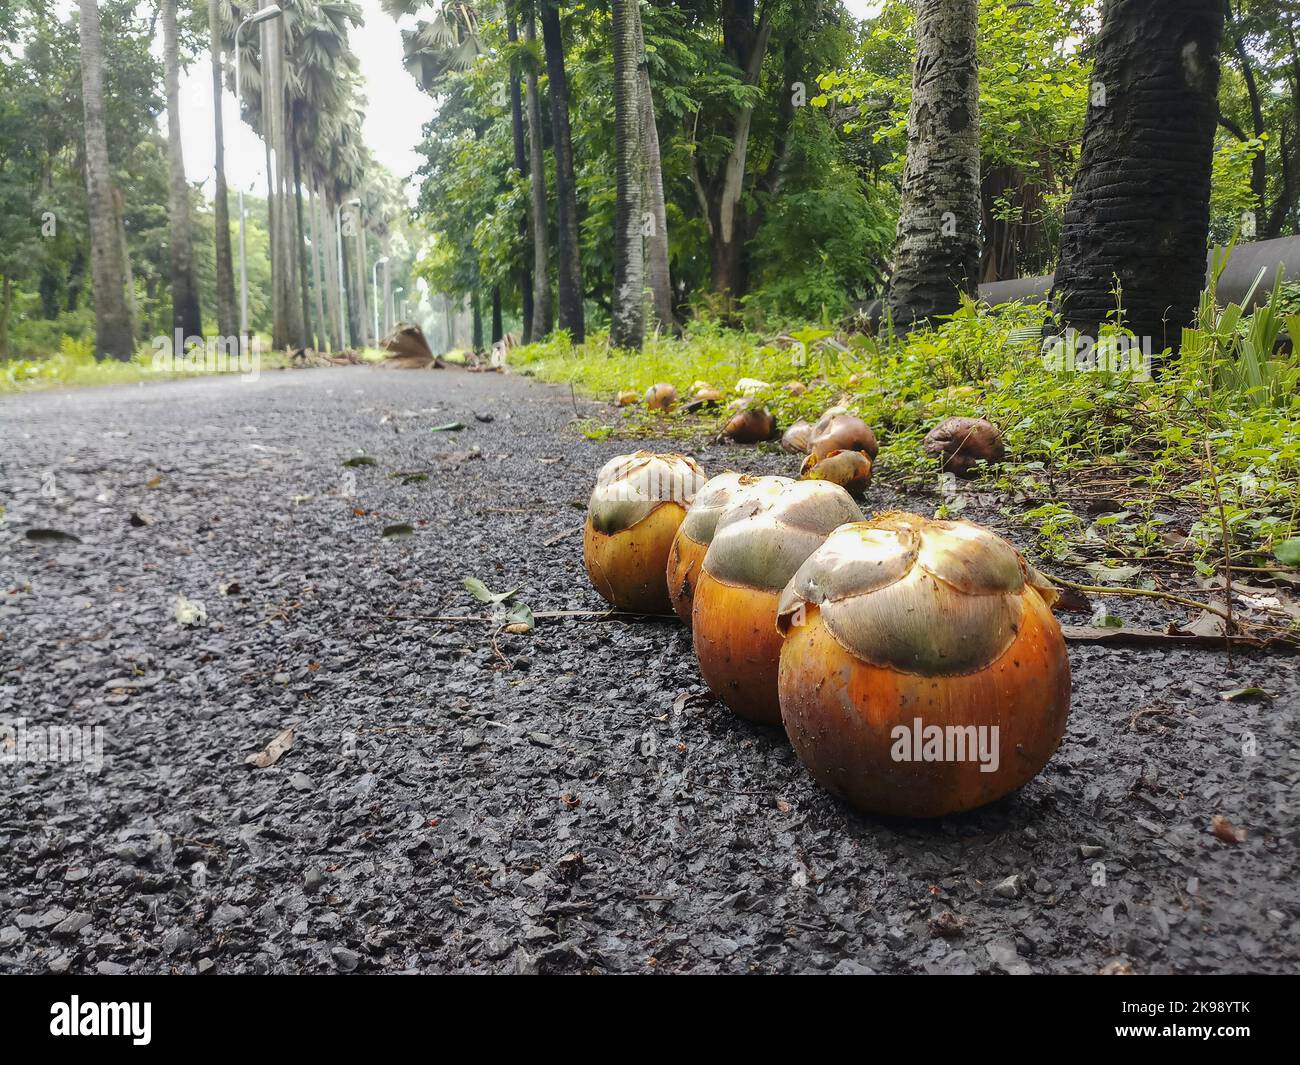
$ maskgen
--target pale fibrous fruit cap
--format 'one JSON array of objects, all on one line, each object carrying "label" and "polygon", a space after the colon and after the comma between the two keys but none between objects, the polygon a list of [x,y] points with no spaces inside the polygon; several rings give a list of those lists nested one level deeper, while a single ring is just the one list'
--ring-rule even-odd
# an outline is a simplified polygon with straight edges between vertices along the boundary
[{"label": "pale fibrous fruit cap", "polygon": [[672,502],[687,509],[707,479],[703,470],[692,458],[680,454],[639,451],[633,454],[616,456],[608,461],[599,471],[596,484],[589,501],[588,512],[593,527],[602,534],[611,535],[633,527],[661,506]]}]

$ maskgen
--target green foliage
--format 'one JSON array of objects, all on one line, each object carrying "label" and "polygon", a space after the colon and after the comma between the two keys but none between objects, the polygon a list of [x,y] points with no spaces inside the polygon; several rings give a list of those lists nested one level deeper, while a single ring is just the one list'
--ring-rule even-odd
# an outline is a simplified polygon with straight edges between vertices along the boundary
[{"label": "green foliage", "polygon": [[[995,500],[1008,519],[1033,526],[1047,556],[1084,564],[1098,545],[1137,559],[1164,547],[1167,536],[1187,533],[1203,559],[1215,555],[1220,535],[1217,497],[1222,494],[1238,551],[1271,556],[1272,546],[1300,535],[1300,390],[1292,388],[1276,408],[1259,404],[1250,390],[1206,389],[1213,358],[1203,346],[1151,381],[1132,371],[1062,372],[1041,355],[1037,340],[1044,308],[1017,304],[992,310],[968,303],[941,327],[894,341],[812,328],[769,339],[697,322],[682,340],[653,338],[639,357],[611,350],[600,336],[577,348],[559,340],[515,350],[511,362],[544,380],[570,382],[589,394],[611,399],[620,389],[641,392],[657,382],[673,383],[684,396],[697,379],[729,392],[741,377],[758,378],[772,386],[758,396],[785,427],[798,418],[813,419],[834,402],[848,403],[875,428],[882,446],[876,476],[940,496],[935,505],[950,517],[961,513],[967,497],[945,487],[920,446],[924,434],[945,416],[985,416],[1003,428],[1011,461],[988,472],[974,490]],[[716,418],[650,415],[637,406],[579,426],[585,436],[716,433]],[[1090,517],[1070,505],[1098,479],[1122,485],[1119,510]],[[797,379],[809,386],[804,395],[792,396],[783,385]],[[1206,459],[1207,441],[1213,456],[1213,480]],[[1295,373],[1297,355],[1281,360]],[[1272,325],[1247,325],[1267,335]]]}]

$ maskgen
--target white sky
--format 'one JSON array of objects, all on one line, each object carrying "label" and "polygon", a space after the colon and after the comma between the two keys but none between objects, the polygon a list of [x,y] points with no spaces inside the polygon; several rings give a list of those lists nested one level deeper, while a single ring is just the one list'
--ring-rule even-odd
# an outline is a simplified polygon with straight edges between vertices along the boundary
[{"label": "white sky", "polygon": [[[414,148],[421,138],[423,125],[434,115],[434,100],[420,90],[402,64],[402,47],[399,26],[413,26],[416,20],[407,16],[397,23],[381,9],[379,0],[358,0],[366,25],[350,30],[350,42],[360,61],[367,103],[362,135],[376,157],[400,179],[410,179],[421,160]],[[182,74],[181,90],[183,145],[187,176],[211,195],[214,168],[213,115],[210,60],[203,55]],[[241,186],[250,191],[265,190],[265,153],[260,139],[239,119],[233,92],[224,92],[223,109],[227,180],[232,191]],[[859,17],[867,17],[879,10],[881,0],[844,0],[846,8]],[[64,16],[74,7],[73,0],[56,0],[56,9]],[[162,43],[160,31],[154,49],[161,56]],[[408,199],[414,202],[416,188],[408,186]],[[158,119],[165,134],[166,114]]]}]

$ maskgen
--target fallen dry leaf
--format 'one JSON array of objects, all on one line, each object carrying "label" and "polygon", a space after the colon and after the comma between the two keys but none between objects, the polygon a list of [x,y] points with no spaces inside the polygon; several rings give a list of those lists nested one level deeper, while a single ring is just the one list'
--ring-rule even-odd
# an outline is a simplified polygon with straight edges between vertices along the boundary
[{"label": "fallen dry leaf", "polygon": [[246,757],[245,763],[256,768],[266,768],[273,765],[292,747],[294,739],[294,730],[292,727],[284,730],[276,736],[266,748],[259,752]]},{"label": "fallen dry leaf", "polygon": [[1247,834],[1247,830],[1237,828],[1225,817],[1221,815],[1213,815],[1211,822],[1211,832],[1221,841],[1230,844],[1238,844],[1245,841]]}]

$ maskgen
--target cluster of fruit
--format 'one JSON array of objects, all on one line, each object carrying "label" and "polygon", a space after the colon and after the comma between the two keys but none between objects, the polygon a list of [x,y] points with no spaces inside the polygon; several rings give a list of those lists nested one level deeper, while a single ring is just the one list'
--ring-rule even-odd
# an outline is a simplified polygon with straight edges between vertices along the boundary
[{"label": "cluster of fruit", "polygon": [[[1071,690],[1069,662],[1061,630],[1052,613],[1055,589],[1005,540],[981,526],[892,512],[866,520],[847,490],[830,480],[753,477],[730,472],[709,479],[694,460],[683,455],[641,452],[614,458],[601,469],[589,505],[583,557],[595,589],[616,609],[649,614],[675,614],[691,627],[700,673],[714,694],[735,714],[756,722],[783,725],[798,756],[820,784],[866,812],[932,817],[980,806],[1019,788],[1041,770],[1058,746],[1065,729]],[[827,458],[846,450],[827,445]]]}]

